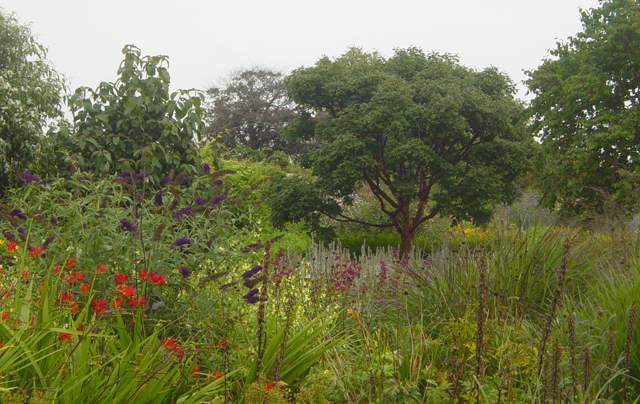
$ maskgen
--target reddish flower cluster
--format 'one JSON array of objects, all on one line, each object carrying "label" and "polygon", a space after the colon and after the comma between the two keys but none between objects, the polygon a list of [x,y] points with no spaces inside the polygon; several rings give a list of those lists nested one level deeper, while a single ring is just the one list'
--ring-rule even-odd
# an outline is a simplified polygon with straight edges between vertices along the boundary
[{"label": "reddish flower cluster", "polygon": [[96,269],[96,273],[105,272],[106,272],[106,265],[104,264],[98,263]]},{"label": "reddish flower cluster", "polygon": [[128,276],[125,274],[117,274],[116,276],[115,274],[114,280],[117,285],[126,284],[128,283]]},{"label": "reddish flower cluster", "polygon": [[152,272],[148,272],[148,273],[143,270],[141,270],[139,274],[141,279],[144,280],[151,280],[153,284],[160,285],[165,285],[166,283],[164,274],[159,274]]},{"label": "reddish flower cluster", "polygon": [[162,340],[161,345],[166,349],[173,351],[173,354],[177,356],[181,360],[184,356],[184,347],[176,344],[172,336],[169,340]]},{"label": "reddish flower cluster", "polygon": [[12,252],[17,252],[17,244],[13,241],[8,241],[7,246],[7,251]]},{"label": "reddish flower cluster", "polygon": [[71,334],[67,333],[61,333],[58,339],[61,341],[69,342],[70,344],[72,338]]},{"label": "reddish flower cluster", "polygon": [[93,307],[92,311],[94,315],[95,314],[102,315],[103,314],[106,307],[105,306],[105,301],[104,299],[100,299],[99,303],[96,298],[94,298],[92,303]]},{"label": "reddish flower cluster", "polygon": [[30,248],[28,254],[35,258],[39,257],[39,256],[42,251],[42,247],[41,246],[37,246],[34,248]]}]

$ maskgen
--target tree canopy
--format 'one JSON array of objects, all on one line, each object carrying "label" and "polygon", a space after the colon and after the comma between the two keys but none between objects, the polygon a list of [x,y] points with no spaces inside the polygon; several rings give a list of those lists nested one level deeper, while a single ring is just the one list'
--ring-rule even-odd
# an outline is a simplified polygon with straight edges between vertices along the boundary
[{"label": "tree canopy", "polygon": [[200,169],[197,145],[204,130],[201,107],[202,97],[200,93],[192,94],[186,90],[169,93],[170,78],[166,65],[168,61],[167,56],[141,56],[141,51],[136,46],[128,45],[123,48],[124,59],[118,70],[119,78],[115,83],[103,82],[94,90],[86,87],[78,88],[69,100],[74,122],[73,128],[63,128],[50,136],[60,159],[72,158],[80,169],[108,173],[132,170],[149,174],[151,180],[156,183],[173,168],[193,175]]},{"label": "tree canopy", "polygon": [[37,158],[40,154],[42,139],[42,131],[48,119],[55,118],[61,115],[61,94],[64,86],[61,78],[46,58],[47,49],[36,40],[28,26],[20,24],[14,15],[6,14],[0,9],[0,196],[20,172],[34,169]]},{"label": "tree canopy", "polygon": [[293,103],[287,95],[283,81],[284,75],[280,72],[267,68],[255,67],[248,69],[244,69],[231,73],[220,85],[210,87],[207,91],[208,100],[206,110],[206,116],[210,123],[206,131],[207,135],[231,149],[241,146],[254,150],[270,149],[284,152],[288,154],[296,154],[300,148],[300,143],[288,140],[279,135],[279,130],[295,116],[293,109]]},{"label": "tree canopy", "polygon": [[539,184],[543,192],[542,203],[547,206],[558,207],[566,211],[578,212],[587,206],[601,211],[610,199],[628,205],[635,202],[640,164],[640,3],[635,0],[601,1],[601,7],[582,12],[583,31],[561,43],[551,52],[552,58],[547,59],[535,71],[529,72],[528,87],[535,96],[532,102],[533,130],[541,138],[542,146],[539,161]]},{"label": "tree canopy", "polygon": [[[361,184],[368,184],[388,220],[381,223],[358,222],[364,225],[393,228],[401,235],[403,253],[411,251],[413,238],[421,224],[439,214],[449,214],[461,219],[472,219],[480,222],[489,218],[493,204],[511,201],[518,193],[516,178],[526,169],[529,140],[521,129],[523,106],[513,98],[514,86],[510,79],[493,67],[478,71],[460,65],[455,56],[432,53],[427,55],[417,48],[397,49],[390,59],[354,48],[335,60],[324,57],[313,67],[296,69],[285,81],[290,97],[304,110],[292,125],[302,138],[314,137],[319,145],[306,156],[316,178],[314,186],[324,201],[305,203],[306,208],[318,210],[338,221],[353,221],[339,207],[351,203],[353,195]],[[289,203],[295,211],[291,215],[285,201],[277,198],[294,193],[287,190],[290,185],[285,181],[272,199],[274,224],[300,219],[301,202]],[[317,115],[323,115],[325,119],[313,120]]]}]

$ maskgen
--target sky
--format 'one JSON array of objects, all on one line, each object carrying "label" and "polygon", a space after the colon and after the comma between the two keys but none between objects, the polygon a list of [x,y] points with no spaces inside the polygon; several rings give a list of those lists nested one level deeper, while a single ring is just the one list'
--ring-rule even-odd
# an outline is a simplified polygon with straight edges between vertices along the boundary
[{"label": "sky", "polygon": [[49,49],[48,58],[59,72],[66,76],[71,91],[81,86],[96,87],[101,81],[115,81],[124,45],[133,44],[140,48],[144,55],[168,55],[170,60],[171,89],[206,89],[232,71],[258,65],[286,71],[312,65],[323,56],[336,58],[353,46],[391,56],[394,48],[419,47],[424,51],[457,54],[461,64],[478,69],[494,66],[509,75],[518,86],[518,98],[529,99],[522,81],[526,79],[525,70],[534,70],[557,44],[582,30],[579,10],[598,7],[598,0],[332,0],[317,1],[297,0],[188,0],[176,1],[112,0],[104,1],[82,0],[1,0],[0,7],[6,12],[14,12],[22,24],[30,23],[32,32]]}]

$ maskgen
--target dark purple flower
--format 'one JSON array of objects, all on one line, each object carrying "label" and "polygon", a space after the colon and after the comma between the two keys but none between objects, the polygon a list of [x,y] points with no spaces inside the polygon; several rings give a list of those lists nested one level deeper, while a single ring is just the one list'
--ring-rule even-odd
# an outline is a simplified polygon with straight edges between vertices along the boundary
[{"label": "dark purple flower", "polygon": [[246,253],[250,252],[251,250],[260,246],[260,244],[256,243],[252,243],[241,249],[241,252]]},{"label": "dark purple flower", "polygon": [[3,236],[9,241],[14,241],[15,239],[15,235],[6,230],[2,230]]},{"label": "dark purple flower", "polygon": [[248,302],[246,303],[254,304],[258,302],[259,300],[259,296],[257,296],[257,295],[259,291],[257,288],[251,290],[245,295],[242,297]]},{"label": "dark purple flower", "polygon": [[236,282],[232,282],[221,285],[220,288],[222,290],[224,290],[238,283],[237,280]]},{"label": "dark purple flower", "polygon": [[190,271],[186,266],[182,266],[178,268],[183,278],[186,278],[190,276]]},{"label": "dark purple flower", "polygon": [[252,280],[249,278],[248,278],[243,282],[243,286],[244,286],[248,288],[252,286]]},{"label": "dark purple flower", "polygon": [[154,199],[154,201],[155,205],[160,206],[164,205],[163,204],[163,200],[161,191],[159,191],[155,194]]},{"label": "dark purple flower", "polygon": [[120,222],[123,228],[128,231],[133,232],[135,233],[136,231],[135,227],[133,226],[131,222],[130,222],[125,219],[121,219]]},{"label": "dark purple flower", "polygon": [[165,185],[166,185],[171,181],[171,177],[169,176],[164,176],[161,178],[161,182]]},{"label": "dark purple flower", "polygon": [[27,173],[22,172],[24,173],[18,173],[18,177],[24,180],[27,184],[33,182],[35,182],[40,185],[46,185],[37,177]]},{"label": "dark purple flower", "polygon": [[211,238],[209,241],[207,241],[206,245],[209,249],[211,246],[213,241]]},{"label": "dark purple flower", "polygon": [[183,215],[187,214],[191,214],[190,213],[193,208],[192,206],[188,206],[186,207],[181,209],[176,212],[173,216],[175,218],[180,220],[181,219]]},{"label": "dark purple flower", "polygon": [[221,179],[216,179],[218,180],[214,180],[213,183],[214,186],[222,186],[223,182]]},{"label": "dark purple flower", "polygon": [[222,200],[223,196],[221,194],[220,196],[212,198],[209,203],[212,205],[214,205],[218,203]]},{"label": "dark purple flower", "polygon": [[50,223],[53,225],[57,225],[58,222],[57,218],[52,216],[50,219]]},{"label": "dark purple flower", "polygon": [[138,173],[140,174],[136,174],[135,177],[136,180],[140,180],[145,178],[149,176],[149,174],[147,173]]},{"label": "dark purple flower", "polygon": [[196,199],[195,197],[195,202],[200,206],[206,205],[205,204],[205,203],[201,198],[197,197]]},{"label": "dark purple flower", "polygon": [[9,213],[10,216],[15,216],[24,221],[24,220],[28,219],[27,218],[20,209],[17,209],[10,212]]},{"label": "dark purple flower", "polygon": [[25,232],[23,228],[22,227],[18,227],[18,229],[17,230],[20,235],[25,235]]},{"label": "dark purple flower", "polygon": [[118,176],[123,179],[127,178],[130,174],[129,171],[125,171],[123,172]]},{"label": "dark purple flower", "polygon": [[174,241],[173,245],[176,246],[182,246],[186,244],[190,244],[191,242],[189,238],[180,238],[175,241]]},{"label": "dark purple flower", "polygon": [[190,182],[190,178],[189,178],[185,176],[186,177],[184,177],[180,180],[180,184],[183,185],[188,184]]},{"label": "dark purple flower", "polygon": [[258,265],[247,271],[241,275],[244,278],[249,278],[251,277],[263,269],[263,267],[259,265]]},{"label": "dark purple flower", "polygon": [[7,262],[7,266],[11,266],[10,267],[15,265],[15,263],[11,262]]},{"label": "dark purple flower", "polygon": [[205,162],[202,166],[204,174],[207,175],[210,173],[210,166],[206,163]]}]

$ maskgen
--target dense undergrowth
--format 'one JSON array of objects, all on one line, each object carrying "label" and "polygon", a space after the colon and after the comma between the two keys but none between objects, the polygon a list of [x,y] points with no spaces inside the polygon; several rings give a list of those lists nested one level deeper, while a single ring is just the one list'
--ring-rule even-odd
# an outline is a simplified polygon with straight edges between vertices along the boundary
[{"label": "dense undergrowth", "polygon": [[150,189],[143,175],[133,173],[103,180],[83,173],[45,185],[34,181],[15,191],[0,208],[2,235],[0,239],[0,402],[53,403],[473,403],[635,403],[640,392],[640,359],[633,353],[638,345],[637,301],[640,285],[639,241],[637,232],[623,222],[593,230],[556,224],[548,213],[537,209],[532,198],[499,211],[491,225],[481,229],[465,224],[453,227],[445,219],[422,232],[429,245],[406,258],[390,247],[375,249],[375,233],[363,244],[354,242],[350,252],[340,244],[312,245],[310,249],[289,248],[288,240],[301,239],[286,233],[282,238],[259,220],[265,215],[254,207],[252,180],[224,170],[187,179],[182,175],[169,175],[160,188]]}]

